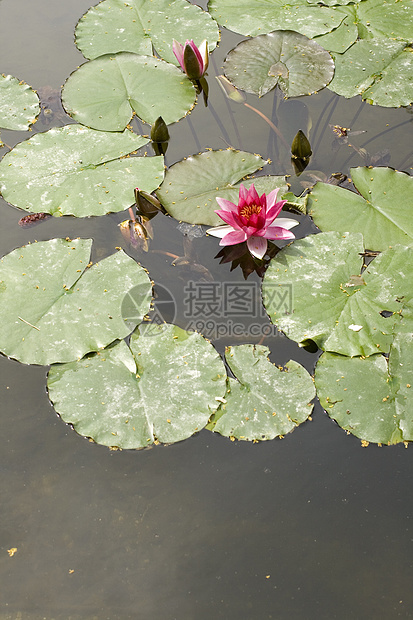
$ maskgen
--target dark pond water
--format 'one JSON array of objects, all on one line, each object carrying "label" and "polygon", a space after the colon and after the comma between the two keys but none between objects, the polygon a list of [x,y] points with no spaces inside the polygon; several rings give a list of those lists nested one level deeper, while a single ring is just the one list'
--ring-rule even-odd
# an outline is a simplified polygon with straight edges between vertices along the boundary
[{"label": "dark pond water", "polygon": [[[358,439],[347,435],[317,406],[311,420],[283,439],[259,444],[232,441],[205,431],[179,444],[137,452],[115,452],[88,442],[63,423],[52,409],[46,393],[46,367],[26,366],[0,356],[1,458],[2,492],[0,582],[0,620],[127,620],[294,619],[413,618],[413,542],[412,455],[404,446],[362,448]],[[52,113],[35,125],[35,132],[68,122],[60,111],[57,91],[83,58],[73,45],[73,29],[79,17],[91,6],[88,0],[0,0],[0,70],[26,81],[48,99]],[[309,117],[312,124],[310,135],[314,153],[310,167],[322,176],[366,163],[349,145],[334,151],[329,123],[364,131],[351,142],[392,167],[411,172],[411,109],[391,110],[365,105],[359,99],[343,100],[326,90],[317,95],[285,102],[280,123],[288,143]],[[172,266],[170,254],[182,256],[184,238],[175,221],[159,215],[153,222],[155,237],[149,253],[139,253],[126,245],[117,226],[126,214],[79,220],[72,218],[52,219],[33,229],[21,229],[17,223],[22,213],[0,199],[0,255],[31,241],[70,236],[94,237],[94,259],[113,253],[115,246],[121,246],[145,266],[156,283],[164,285],[180,300],[185,282],[194,277],[193,272]],[[168,165],[202,149],[232,146],[270,157],[274,163],[264,171],[269,174],[291,173],[290,161],[276,144],[267,124],[244,106],[228,105],[214,81],[226,54],[241,38],[225,32],[219,49],[214,53],[209,72],[211,110],[199,102],[190,117],[171,127],[171,142],[166,156]],[[217,282],[245,282],[240,269],[232,271],[213,258],[218,250],[217,240],[204,237],[193,240],[191,252]],[[266,338],[274,362],[282,363],[293,357],[312,372],[316,358],[281,336]],[[275,93],[260,99],[250,96],[247,101],[272,117]],[[259,340],[229,335],[214,342],[221,352],[226,345]],[[2,139],[11,146],[27,138],[28,133],[2,131]],[[185,318],[178,307],[177,322],[185,326]],[[301,178],[290,181],[299,191]],[[251,317],[262,324],[269,325],[264,318]],[[254,274],[247,282],[259,282]],[[18,548],[11,558],[7,550]]]}]

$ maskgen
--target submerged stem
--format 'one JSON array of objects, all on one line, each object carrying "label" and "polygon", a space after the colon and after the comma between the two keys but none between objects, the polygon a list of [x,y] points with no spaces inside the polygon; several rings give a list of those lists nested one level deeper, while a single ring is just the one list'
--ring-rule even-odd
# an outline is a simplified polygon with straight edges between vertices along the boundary
[{"label": "submerged stem", "polygon": [[281,132],[272,122],[269,118],[260,111],[249,104],[245,102],[244,102],[243,106],[244,105],[255,112],[268,123],[280,139],[287,150],[289,152],[290,148]]}]

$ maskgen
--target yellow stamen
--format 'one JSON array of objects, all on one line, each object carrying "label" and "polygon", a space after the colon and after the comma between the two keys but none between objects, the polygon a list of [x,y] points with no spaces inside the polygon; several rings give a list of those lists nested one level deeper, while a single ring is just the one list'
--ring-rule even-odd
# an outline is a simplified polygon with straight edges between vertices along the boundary
[{"label": "yellow stamen", "polygon": [[259,214],[262,208],[261,206],[255,204],[251,204],[253,205],[246,206],[241,209],[240,214],[241,216],[249,218],[251,215],[255,214]]}]

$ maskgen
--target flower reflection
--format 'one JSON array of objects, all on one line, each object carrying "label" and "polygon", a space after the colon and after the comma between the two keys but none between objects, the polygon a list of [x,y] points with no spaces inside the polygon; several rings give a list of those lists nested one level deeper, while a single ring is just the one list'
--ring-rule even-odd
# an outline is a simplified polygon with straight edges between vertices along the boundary
[{"label": "flower reflection", "polygon": [[249,252],[246,242],[236,245],[223,247],[214,258],[220,258],[220,264],[231,263],[230,272],[239,267],[242,269],[243,274],[245,281],[252,273],[256,272],[259,277],[263,277],[268,265],[270,261],[281,249],[276,246],[271,242],[268,243],[266,258],[258,260]]}]

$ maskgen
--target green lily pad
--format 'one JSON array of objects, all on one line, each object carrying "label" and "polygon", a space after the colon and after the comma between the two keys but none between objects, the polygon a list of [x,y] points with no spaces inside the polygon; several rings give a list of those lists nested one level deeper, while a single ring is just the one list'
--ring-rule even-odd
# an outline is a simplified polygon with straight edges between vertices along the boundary
[{"label": "green lily pad", "polygon": [[411,42],[413,29],[413,3],[408,0],[387,0],[384,2],[381,0],[363,0],[354,7],[356,20],[359,32],[359,38],[370,39],[373,37],[386,37],[393,40],[397,39],[401,39],[407,42]]},{"label": "green lily pad", "polygon": [[357,22],[355,17],[356,7],[355,3],[348,6],[337,7],[334,11],[343,13],[344,18],[337,28],[333,29],[331,32],[321,35],[315,37],[314,40],[322,46],[322,47],[330,52],[334,52],[342,54],[357,40],[358,34]]},{"label": "green lily pad", "polygon": [[247,36],[255,36],[261,34],[266,34],[275,30],[294,30],[311,38],[318,35],[330,32],[333,28],[337,28],[343,19],[343,15],[330,8],[319,6],[309,6],[307,0],[295,0],[294,5],[288,3],[283,0],[231,0],[209,0],[208,7],[210,14],[221,26]]},{"label": "green lily pad", "polygon": [[18,248],[2,258],[0,264],[0,306],[2,310],[2,319],[0,323],[0,351],[6,355],[28,364],[46,364],[76,360],[91,351],[102,349],[116,339],[126,337],[134,327],[128,327],[121,315],[122,300],[130,289],[134,287],[135,311],[135,327],[148,311],[150,306],[152,285],[146,271],[122,251],[108,257],[88,268],[92,239],[53,239]]},{"label": "green lily pad", "polygon": [[355,96],[359,94],[370,103],[387,107],[408,106],[413,100],[413,49],[406,42],[389,39],[383,37],[370,40],[362,40],[358,41],[342,55],[335,55],[336,71],[334,77],[328,88],[338,94],[348,98]]},{"label": "green lily pad", "polygon": [[[246,179],[248,180],[242,182],[248,190],[253,183],[259,195],[268,194],[275,189],[279,187],[279,191],[277,195],[277,200],[286,200],[284,193],[287,193],[288,187],[285,176],[267,175]],[[238,204],[239,187],[241,183],[241,181],[235,185],[237,192],[233,200],[234,204]],[[221,219],[219,223],[223,223]],[[288,204],[284,207],[287,208]]]},{"label": "green lily pad", "polygon": [[[214,213],[219,207],[216,201],[217,195],[238,204],[239,180],[252,173],[267,163],[258,155],[246,152],[229,149],[224,151],[207,151],[187,158],[172,166],[166,172],[164,181],[157,192],[158,198],[170,215],[179,220],[194,224],[219,225],[224,222]],[[246,183],[249,187],[253,181],[259,193],[268,192],[277,187],[281,187],[281,193],[287,191],[286,177],[270,176],[255,178]]]},{"label": "green lily pad", "polygon": [[390,168],[380,167],[375,168],[360,167],[351,169],[351,178],[359,194],[336,186],[318,182],[308,198],[307,211],[313,218],[315,223],[322,231],[353,232],[361,232],[364,238],[365,248],[376,251],[381,251],[395,244],[410,245],[413,240],[413,224],[411,199],[413,191],[413,178],[408,175]]},{"label": "green lily pad", "polygon": [[[387,250],[374,259],[360,276],[362,261],[359,255],[364,249],[362,236],[358,234],[329,232],[314,235],[298,240],[281,250],[271,262],[263,279],[263,293],[264,305],[271,320],[292,339],[299,342],[311,339],[322,349],[350,356],[369,355],[379,352],[388,352],[396,329],[413,330],[413,318],[403,314],[406,307],[410,313],[411,300],[413,293],[413,248],[398,246]],[[280,313],[280,291],[289,286],[293,293],[292,312],[285,314]],[[393,313],[387,319],[383,311]],[[401,313],[404,320],[398,321],[399,315],[394,313]]]},{"label": "green lily pad", "polygon": [[237,88],[257,95],[261,97],[271,90],[278,84],[286,97],[292,97],[315,93],[326,86],[332,79],[334,72],[334,64],[330,54],[317,43],[303,35],[292,31],[276,31],[241,42],[229,53],[224,64],[224,70],[225,74]]},{"label": "green lily pad", "polygon": [[130,349],[122,342],[102,352],[74,363],[52,366],[48,376],[48,392],[56,410],[65,422],[70,423],[79,434],[90,437],[99,444],[132,449],[143,448],[154,443],[173,443],[189,437],[204,427],[225,393],[226,385],[226,371],[220,356],[210,343],[196,332],[187,332],[174,325],[147,325],[139,326],[131,338]]},{"label": "green lily pad", "polygon": [[328,353],[323,354],[318,361],[315,372],[315,382],[320,402],[330,416],[345,430],[365,441],[377,443],[391,444],[413,440],[413,410],[411,405],[413,368],[413,333],[398,335],[392,343],[388,360],[382,355],[376,355],[366,358],[350,358]]},{"label": "green lily pad", "polygon": [[14,77],[10,75],[1,74],[0,77],[0,127],[6,129],[24,131],[34,122],[40,111],[39,99],[37,95],[30,86]]},{"label": "green lily pad", "polygon": [[179,64],[172,50],[173,38],[183,43],[188,39],[193,40],[198,46],[206,38],[210,52],[214,49],[219,38],[217,23],[201,8],[184,0],[119,0],[104,0],[91,8],[78,22],[75,32],[77,46],[86,58],[93,59],[99,56],[121,52],[132,52],[137,54],[151,56],[154,48],[161,58],[173,64]]},{"label": "green lily pad", "polygon": [[62,95],[63,104],[68,114],[80,123],[98,130],[111,131],[123,131],[135,113],[142,120],[152,125],[160,115],[168,125],[185,116],[194,105],[196,94],[193,84],[177,67],[160,59],[125,52],[120,54],[102,56],[84,64],[70,75],[63,88]]},{"label": "green lily pad", "polygon": [[284,200],[288,200],[284,208],[288,210],[294,211],[306,214],[307,208],[308,194],[301,196],[296,196],[291,192],[287,192],[280,197]]},{"label": "green lily pad", "polygon": [[134,202],[133,189],[136,185],[148,192],[154,191],[162,181],[164,172],[163,157],[126,157],[149,141],[127,130],[118,134],[93,130],[77,125],[68,125],[35,135],[28,140],[19,144],[3,158],[0,164],[0,186],[3,197],[13,205],[31,212],[45,212],[58,215],[95,216],[124,210]]},{"label": "green lily pad", "polygon": [[311,402],[315,396],[315,388],[311,377],[301,365],[294,361],[289,361],[284,370],[275,366],[268,360],[269,350],[267,346],[246,344],[227,348],[225,355],[227,363],[237,379],[229,379],[229,386],[224,402],[218,411],[212,418],[208,428],[225,436],[245,440],[269,440],[289,433],[310,416],[313,406]]},{"label": "green lily pad", "polygon": [[[329,51],[342,54],[358,39],[380,39],[384,37],[392,41],[403,40],[407,43],[411,42],[411,34],[413,30],[413,7],[411,2],[403,0],[388,0],[384,3],[380,0],[362,0],[364,1],[335,7],[335,11],[345,16],[341,24],[330,32],[315,37],[316,41]],[[342,63],[344,70],[347,62],[351,79],[352,69],[349,65],[353,58],[336,57],[337,64]],[[349,55],[358,57],[359,51],[364,52],[365,48],[357,46]],[[375,55],[374,63],[381,60],[379,51]],[[367,57],[367,63],[371,59]],[[366,76],[361,76],[362,80]],[[355,83],[350,80],[350,84]]]}]

